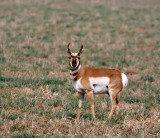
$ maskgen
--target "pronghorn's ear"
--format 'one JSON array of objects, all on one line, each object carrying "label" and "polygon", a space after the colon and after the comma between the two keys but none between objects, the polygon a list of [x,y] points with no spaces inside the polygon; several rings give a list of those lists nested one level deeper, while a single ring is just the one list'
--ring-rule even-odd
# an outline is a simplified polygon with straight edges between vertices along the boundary
[{"label": "pronghorn's ear", "polygon": [[71,55],[70,46],[69,48],[70,44],[71,43],[68,43],[67,48],[67,52],[70,56]]},{"label": "pronghorn's ear", "polygon": [[83,45],[81,43],[81,47],[77,55],[80,56],[81,52],[82,54]]}]

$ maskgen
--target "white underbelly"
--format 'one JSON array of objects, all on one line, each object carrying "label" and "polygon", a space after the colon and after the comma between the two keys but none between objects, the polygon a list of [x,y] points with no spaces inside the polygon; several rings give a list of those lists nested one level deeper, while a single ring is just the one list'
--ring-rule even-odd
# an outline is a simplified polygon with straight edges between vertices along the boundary
[{"label": "white underbelly", "polygon": [[89,78],[90,84],[94,93],[97,94],[101,94],[109,92],[108,91],[109,78],[107,77],[91,77]]}]

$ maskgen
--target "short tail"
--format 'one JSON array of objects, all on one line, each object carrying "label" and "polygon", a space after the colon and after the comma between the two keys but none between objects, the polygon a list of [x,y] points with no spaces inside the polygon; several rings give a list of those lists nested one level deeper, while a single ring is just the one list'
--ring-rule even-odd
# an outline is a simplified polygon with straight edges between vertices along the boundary
[{"label": "short tail", "polygon": [[128,84],[128,80],[127,76],[123,73],[120,75],[122,76],[122,80],[123,88],[126,88]]}]

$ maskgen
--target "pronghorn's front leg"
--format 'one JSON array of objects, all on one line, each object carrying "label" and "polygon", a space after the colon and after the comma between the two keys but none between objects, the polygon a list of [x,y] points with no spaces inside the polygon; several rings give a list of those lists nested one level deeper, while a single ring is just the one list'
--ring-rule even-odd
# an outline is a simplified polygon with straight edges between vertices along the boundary
[{"label": "pronghorn's front leg", "polygon": [[92,90],[87,92],[89,98],[90,106],[92,113],[94,119],[95,119],[95,115],[94,106],[94,95]]},{"label": "pronghorn's front leg", "polygon": [[82,105],[82,102],[84,98],[84,94],[82,93],[78,93],[79,95],[79,99],[78,108],[77,119],[79,119]]}]

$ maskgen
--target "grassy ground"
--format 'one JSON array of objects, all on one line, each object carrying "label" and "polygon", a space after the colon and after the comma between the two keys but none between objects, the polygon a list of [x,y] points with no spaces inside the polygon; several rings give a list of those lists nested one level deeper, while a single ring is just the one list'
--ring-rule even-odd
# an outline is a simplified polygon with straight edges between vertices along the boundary
[{"label": "grassy ground", "polygon": [[[101,136],[112,137],[160,137],[160,46],[160,0],[133,0],[135,1],[125,0],[102,1],[96,0],[85,1],[63,0],[1,0],[0,3],[0,136],[19,137],[33,137],[38,136],[45,137],[56,136],[83,137],[97,137]],[[111,108],[109,96],[95,96],[95,102],[96,120],[93,122],[89,107],[88,97],[86,95],[83,105],[80,121],[76,121],[76,113],[78,102],[77,94],[74,90],[69,79],[68,56],[66,52],[66,44],[71,41],[73,51],[78,50],[82,42],[84,45],[84,49],[81,60],[83,65],[99,67],[116,68],[127,74],[129,80],[129,84],[127,88],[121,92],[118,98],[120,100],[119,107],[119,113],[116,117],[115,114],[110,122],[107,117]]]}]

